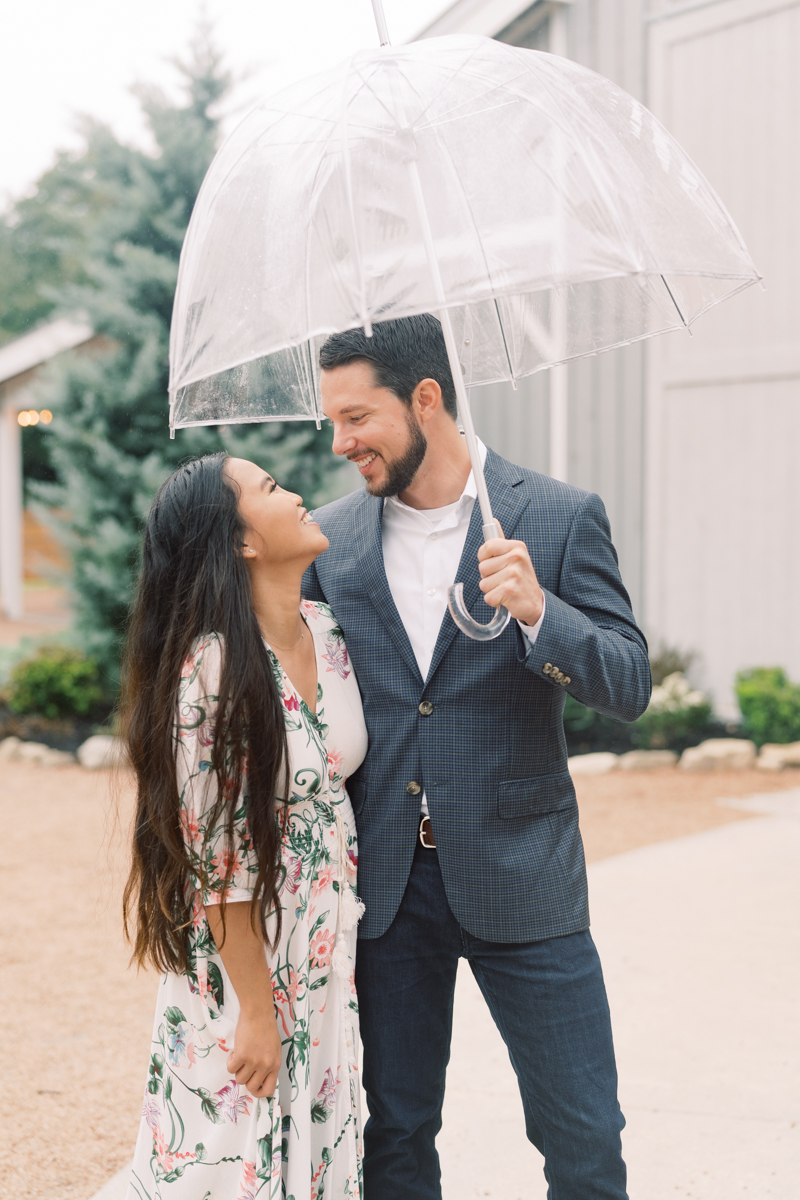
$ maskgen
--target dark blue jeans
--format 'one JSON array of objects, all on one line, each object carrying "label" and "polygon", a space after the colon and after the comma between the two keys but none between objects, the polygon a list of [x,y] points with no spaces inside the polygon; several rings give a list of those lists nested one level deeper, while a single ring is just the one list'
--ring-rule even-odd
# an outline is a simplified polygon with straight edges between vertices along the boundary
[{"label": "dark blue jeans", "polygon": [[620,1133],[624,1123],[617,1098],[617,1079],[608,1005],[598,955],[588,931],[532,943],[507,944],[484,941],[469,934],[457,922],[446,899],[436,852],[418,846],[409,882],[399,912],[383,937],[358,942],[356,973],[364,1048],[364,1082],[370,1114],[364,1132],[364,1200],[441,1200],[440,1169],[434,1140],[440,1129],[446,1069],[449,1058],[456,974],[459,957],[466,957],[506,1045],[519,1083],[529,1140],[544,1154],[549,1200],[626,1200],[626,1170],[621,1155]]}]

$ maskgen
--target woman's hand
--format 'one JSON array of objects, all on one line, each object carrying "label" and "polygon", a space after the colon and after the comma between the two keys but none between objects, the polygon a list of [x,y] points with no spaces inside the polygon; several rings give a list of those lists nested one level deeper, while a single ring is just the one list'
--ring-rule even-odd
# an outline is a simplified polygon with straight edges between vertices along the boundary
[{"label": "woman's hand", "polygon": [[269,1011],[264,1009],[240,1013],[235,1032],[234,1047],[227,1060],[227,1068],[241,1086],[245,1086],[252,1096],[259,1098],[272,1097],[276,1087],[282,1054],[281,1041],[270,997]]},{"label": "woman's hand", "polygon": [[226,906],[224,923],[219,905],[207,904],[205,911],[214,940],[239,1001],[239,1016],[234,1037],[234,1047],[227,1060],[228,1069],[240,1085],[245,1086],[256,1099],[274,1095],[281,1060],[282,1048],[275,1014],[272,985],[265,947],[260,931],[252,927],[250,903],[232,902]]}]

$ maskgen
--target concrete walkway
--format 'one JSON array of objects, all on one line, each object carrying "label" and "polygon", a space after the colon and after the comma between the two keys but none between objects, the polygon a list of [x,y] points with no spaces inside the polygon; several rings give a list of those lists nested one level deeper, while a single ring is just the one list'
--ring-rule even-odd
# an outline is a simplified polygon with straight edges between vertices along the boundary
[{"label": "concrete walkway", "polygon": [[[593,931],[604,965],[618,1052],[621,1103],[629,1124],[623,1136],[631,1200],[736,1200],[796,1200],[800,1193],[800,790],[732,802],[735,806],[770,815],[628,853],[594,865],[589,872]],[[468,969],[460,977],[455,1034],[441,1144],[445,1200],[539,1200],[547,1195],[539,1155],[525,1140],[521,1107],[507,1056]]]},{"label": "concrete walkway", "polygon": [[[589,870],[593,932],[604,964],[618,1053],[621,1101],[628,1123],[624,1136],[631,1200],[797,1200],[800,1188],[800,796],[800,790],[729,802],[765,815],[706,833],[652,846],[600,862]],[[545,1200],[541,1158],[527,1141],[516,1084],[506,1053],[467,967],[459,976],[453,1049],[440,1145],[445,1200]],[[124,1171],[101,1190],[95,1200],[120,1200],[125,1195]]]}]

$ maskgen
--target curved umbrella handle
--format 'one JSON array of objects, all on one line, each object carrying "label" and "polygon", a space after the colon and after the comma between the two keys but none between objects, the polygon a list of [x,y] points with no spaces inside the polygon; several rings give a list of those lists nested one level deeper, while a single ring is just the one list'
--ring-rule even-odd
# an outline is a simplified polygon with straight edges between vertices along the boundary
[{"label": "curved umbrella handle", "polygon": [[475,620],[468,611],[464,602],[464,583],[455,583],[448,588],[448,606],[453,620],[459,629],[467,636],[478,641],[486,641],[495,639],[503,632],[512,617],[507,609],[502,606],[497,608],[491,621],[484,625]]}]

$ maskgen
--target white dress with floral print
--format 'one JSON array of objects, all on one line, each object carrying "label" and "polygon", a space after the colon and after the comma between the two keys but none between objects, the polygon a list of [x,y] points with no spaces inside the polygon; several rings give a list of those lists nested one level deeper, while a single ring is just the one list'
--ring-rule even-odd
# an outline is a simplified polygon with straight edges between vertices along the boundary
[{"label": "white dress with floral print", "polygon": [[[277,948],[268,954],[283,1055],[276,1098],[257,1101],[229,1075],[226,1064],[234,1039],[239,1004],[209,930],[204,906],[218,902],[229,861],[223,826],[208,828],[208,817],[216,795],[216,778],[210,767],[221,650],[216,634],[200,639],[183,669],[176,734],[181,813],[187,847],[199,867],[202,856],[208,888],[202,892],[199,871],[193,898],[194,918],[189,934],[189,974],[165,974],[159,990],[144,1108],[126,1200],[330,1200],[362,1196],[358,1068],[358,1012],[353,979],[356,925],[361,906],[355,894],[357,851],[355,824],[344,781],[363,761],[368,743],[360,697],[340,629],[327,605],[302,601],[301,610],[315,641],[318,677],[316,715],[302,700],[270,651],[270,657],[283,700],[290,760],[291,795],[282,823],[282,934]],[[236,813],[233,874],[228,893],[229,901],[249,900],[256,871],[243,804]]]}]

